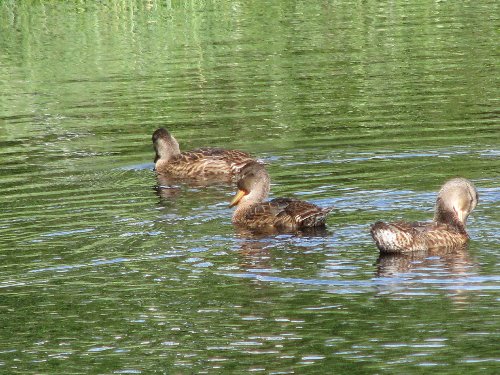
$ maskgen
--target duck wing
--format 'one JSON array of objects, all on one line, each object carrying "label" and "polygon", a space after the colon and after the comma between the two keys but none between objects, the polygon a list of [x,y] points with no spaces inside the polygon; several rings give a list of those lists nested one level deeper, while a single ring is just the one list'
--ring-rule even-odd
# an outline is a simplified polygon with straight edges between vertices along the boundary
[{"label": "duck wing", "polygon": [[256,159],[246,152],[238,150],[228,150],[217,148],[201,148],[194,151],[196,151],[203,154],[205,158],[213,160],[221,160],[227,164],[230,170],[232,175],[238,175],[243,167],[250,162],[256,161],[262,165],[262,161]]},{"label": "duck wing", "polygon": [[468,238],[466,234],[463,233],[457,228],[447,224],[434,222],[393,222],[391,223],[377,222],[371,226],[371,234],[377,246],[381,251],[388,252],[399,252],[424,251],[435,248],[452,248],[464,245]]},{"label": "duck wing", "polygon": [[308,227],[324,226],[327,215],[333,208],[322,208],[313,204],[300,200],[288,198],[277,198],[267,202],[256,204],[249,208],[245,215],[245,221],[253,226],[272,226],[281,229],[286,229],[293,230]]},{"label": "duck wing", "polygon": [[197,162],[204,159],[218,159],[228,161],[239,161],[244,160],[253,159],[251,155],[245,152],[237,150],[227,150],[219,148],[209,148],[205,147],[183,152],[176,157],[175,160],[177,162],[181,162],[188,163]]},{"label": "duck wing", "polygon": [[171,172],[192,178],[201,177],[209,177],[219,175],[236,175],[246,163],[254,160],[248,153],[237,150],[228,150],[217,148],[200,148],[194,150],[183,152],[179,155],[169,162],[169,168]]},{"label": "duck wing", "polygon": [[328,214],[334,207],[323,208],[311,203],[297,199],[285,198],[276,198],[269,202],[281,208],[281,215],[293,218],[293,221],[298,224],[298,227],[312,227],[325,225],[326,218]]}]

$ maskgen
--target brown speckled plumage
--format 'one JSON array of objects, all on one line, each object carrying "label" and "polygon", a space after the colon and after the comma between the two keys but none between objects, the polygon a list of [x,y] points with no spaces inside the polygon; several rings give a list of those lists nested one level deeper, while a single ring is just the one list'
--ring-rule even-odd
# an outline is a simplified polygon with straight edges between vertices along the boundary
[{"label": "brown speckled plumage", "polygon": [[236,150],[228,150],[217,148],[200,148],[185,152],[180,152],[179,146],[177,141],[165,128],[159,128],[153,134],[152,139],[155,152],[155,169],[157,173],[166,174],[174,178],[203,179],[207,178],[222,181],[231,181],[239,172],[244,165],[255,160],[252,156],[245,152]]},{"label": "brown speckled plumage", "polygon": [[277,198],[267,202],[262,202],[268,197],[270,186],[270,178],[264,166],[257,163],[250,163],[241,170],[241,178],[237,181],[238,189],[238,193],[231,203],[232,206],[238,205],[233,215],[232,220],[234,224],[251,229],[262,230],[294,231],[309,227],[324,226],[327,215],[333,208],[323,208],[307,202],[296,199],[286,198]]},{"label": "brown speckled plumage", "polygon": [[371,234],[380,251],[397,253],[435,249],[457,248],[465,245],[469,238],[465,228],[467,217],[477,205],[478,197],[477,190],[469,180],[462,178],[456,178],[446,182],[440,190],[436,203],[434,220],[428,223],[422,222],[395,222],[391,223],[377,222],[371,226]]}]

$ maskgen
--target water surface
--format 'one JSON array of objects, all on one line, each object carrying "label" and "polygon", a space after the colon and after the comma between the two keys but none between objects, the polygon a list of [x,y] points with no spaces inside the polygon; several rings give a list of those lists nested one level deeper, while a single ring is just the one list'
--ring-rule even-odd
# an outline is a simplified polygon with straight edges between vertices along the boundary
[{"label": "water surface", "polygon": [[[275,5],[258,2],[216,1],[167,2],[126,0],[107,3],[82,2],[8,1],[0,2],[0,294],[0,371],[7,373],[388,373],[498,373],[500,279],[497,257],[500,246],[498,204],[500,200],[497,43],[498,5],[494,1],[459,2],[281,2]],[[336,206],[326,232],[309,235],[244,236],[233,229],[229,204],[234,188],[179,185],[177,190],[159,189],[152,168],[151,134],[159,125],[169,128],[185,149],[211,145],[245,150],[266,161],[272,178],[272,196],[299,197],[323,206]],[[480,202],[467,223],[472,240],[466,251],[381,258],[369,235],[369,225],[378,219],[430,220],[437,190],[446,179],[457,176],[469,177],[479,189]]]}]

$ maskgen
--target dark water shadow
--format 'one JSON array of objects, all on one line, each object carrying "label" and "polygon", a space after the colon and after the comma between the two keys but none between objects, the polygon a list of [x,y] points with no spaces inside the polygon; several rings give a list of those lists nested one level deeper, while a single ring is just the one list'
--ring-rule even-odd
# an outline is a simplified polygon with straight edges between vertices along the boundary
[{"label": "dark water shadow", "polygon": [[426,251],[416,252],[401,254],[393,254],[381,253],[377,261],[377,268],[376,275],[379,277],[390,277],[408,273],[421,269],[431,270],[435,269],[440,272],[440,275],[447,275],[450,277],[455,277],[469,273],[473,266],[470,256],[466,247],[461,248],[449,249],[437,249]]},{"label": "dark water shadow", "polygon": [[204,178],[200,179],[180,178],[175,178],[167,174],[157,174],[156,176],[157,184],[152,188],[161,200],[173,200],[179,197],[182,193],[183,187],[194,188],[204,188],[216,186],[226,187],[231,186],[232,182],[231,178]]},{"label": "dark water shadow", "polygon": [[238,251],[241,257],[240,267],[247,271],[254,270],[269,270],[273,268],[273,257],[270,251],[284,245],[293,247],[294,251],[308,252],[312,248],[304,243],[315,240],[328,238],[333,235],[333,231],[325,227],[308,228],[304,230],[292,231],[266,230],[252,230],[236,226],[235,229],[236,236],[241,240],[237,243],[239,247]]},{"label": "dark water shadow", "polygon": [[377,284],[379,292],[383,294],[390,292],[401,296],[406,295],[410,297],[416,293],[421,294],[433,293],[437,289],[449,296],[454,303],[469,303],[480,279],[479,274],[479,267],[471,258],[467,248],[457,248],[450,250],[446,249],[411,253],[407,254],[380,254],[377,263],[376,276],[380,278]]},{"label": "dark water shadow", "polygon": [[286,230],[278,229],[273,227],[269,227],[258,229],[250,229],[245,227],[235,226],[235,231],[238,236],[242,238],[249,239],[258,239],[271,238],[282,235],[287,235],[295,237],[325,237],[333,235],[333,231],[328,229],[326,226],[305,228],[298,230]]}]

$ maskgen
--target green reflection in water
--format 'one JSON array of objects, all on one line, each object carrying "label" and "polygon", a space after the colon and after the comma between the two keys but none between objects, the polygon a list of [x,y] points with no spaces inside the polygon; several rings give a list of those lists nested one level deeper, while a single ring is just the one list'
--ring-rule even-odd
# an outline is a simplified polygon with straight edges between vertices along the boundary
[{"label": "green reflection in water", "polygon": [[[1,261],[0,368],[7,373],[249,372],[281,373],[420,373],[432,368],[441,373],[494,373],[498,362],[496,304],[498,297],[498,146],[496,40],[498,5],[492,1],[462,2],[327,2],[145,1],[98,2],[1,1],[0,5],[0,253]],[[247,238],[236,235],[230,223],[230,187],[182,187],[176,197],[156,193],[152,165],[151,132],[160,125],[170,128],[185,149],[204,146],[246,149],[269,163],[274,196],[296,196],[338,209],[328,220],[329,231],[322,236]],[[369,223],[384,218],[430,219],[435,193],[444,180],[457,174],[473,179],[480,189],[480,204],[468,222],[473,242],[465,254],[418,258],[380,259],[368,235]]]}]

